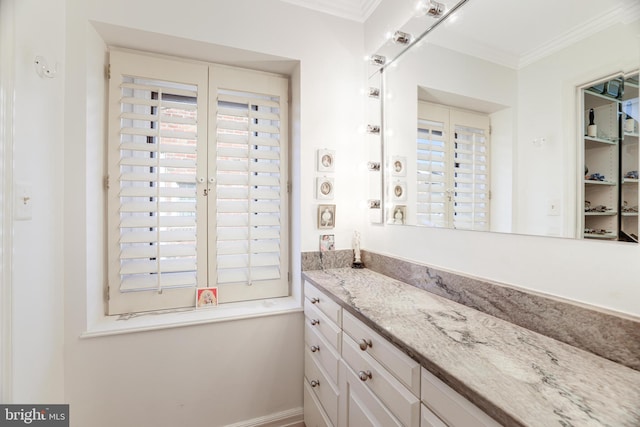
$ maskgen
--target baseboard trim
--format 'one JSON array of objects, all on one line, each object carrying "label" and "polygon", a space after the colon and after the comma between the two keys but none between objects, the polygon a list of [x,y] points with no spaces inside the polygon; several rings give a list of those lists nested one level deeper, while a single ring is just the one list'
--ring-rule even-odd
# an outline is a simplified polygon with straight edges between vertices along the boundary
[{"label": "baseboard trim", "polygon": [[304,427],[303,407],[292,409],[264,416],[228,425],[225,427]]}]

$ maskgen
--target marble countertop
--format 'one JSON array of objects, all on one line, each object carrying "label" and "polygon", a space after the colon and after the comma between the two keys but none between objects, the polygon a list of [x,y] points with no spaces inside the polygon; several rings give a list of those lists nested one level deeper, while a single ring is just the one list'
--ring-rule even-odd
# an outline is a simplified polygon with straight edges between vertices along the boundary
[{"label": "marble countertop", "polygon": [[426,368],[498,421],[507,426],[581,426],[640,427],[640,372],[508,322],[367,269],[336,268],[323,271],[305,271],[303,276],[361,320],[384,336]]}]

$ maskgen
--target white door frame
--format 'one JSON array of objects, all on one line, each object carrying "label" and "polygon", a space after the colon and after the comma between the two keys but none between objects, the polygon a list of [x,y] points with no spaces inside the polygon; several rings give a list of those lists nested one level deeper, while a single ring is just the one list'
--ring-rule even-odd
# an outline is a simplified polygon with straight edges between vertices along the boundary
[{"label": "white door frame", "polygon": [[14,0],[1,0],[0,5],[0,192],[0,322],[0,403],[12,403],[13,380],[12,369],[13,365],[12,348],[12,274],[13,200],[13,132],[14,98],[14,77],[15,61],[14,48],[15,44],[14,35]]}]

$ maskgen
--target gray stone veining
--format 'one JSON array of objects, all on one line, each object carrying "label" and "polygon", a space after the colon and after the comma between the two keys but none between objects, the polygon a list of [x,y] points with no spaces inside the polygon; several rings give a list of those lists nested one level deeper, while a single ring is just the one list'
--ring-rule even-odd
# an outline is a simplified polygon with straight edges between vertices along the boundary
[{"label": "gray stone veining", "polygon": [[592,308],[544,296],[470,277],[382,255],[363,250],[363,260],[366,266],[374,271],[441,296],[518,325],[636,369],[640,371],[640,321],[635,320]]},{"label": "gray stone veining", "polygon": [[364,322],[384,336],[457,391],[498,421],[507,426],[547,426],[580,427],[585,426],[640,427],[640,372],[567,344],[367,269],[338,268],[321,271],[305,271],[304,276]]}]

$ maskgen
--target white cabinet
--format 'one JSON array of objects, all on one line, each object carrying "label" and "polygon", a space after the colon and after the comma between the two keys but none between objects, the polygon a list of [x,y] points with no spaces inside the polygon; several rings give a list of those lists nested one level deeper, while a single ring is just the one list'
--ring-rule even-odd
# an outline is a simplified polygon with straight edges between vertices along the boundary
[{"label": "white cabinet", "polygon": [[340,402],[339,427],[362,427],[377,426],[402,427],[401,423],[385,406],[347,364],[343,360],[340,365],[341,369],[340,394]]},{"label": "white cabinet", "polygon": [[305,372],[304,419],[306,426],[338,426],[338,407],[339,391],[338,387],[341,338],[342,310],[340,306],[307,282],[304,286],[305,294],[304,304],[305,316]]},{"label": "white cabinet", "polygon": [[421,399],[425,406],[430,410],[431,414],[423,414],[423,425],[430,426],[440,427],[441,425],[437,423],[438,419],[448,426],[453,427],[464,427],[468,426],[481,427],[498,427],[501,425],[477,407],[424,368],[422,368],[421,393]]},{"label": "white cabinet", "polygon": [[371,426],[436,427],[499,426],[495,421],[442,382],[387,340],[310,284],[305,281],[305,358],[304,419],[306,427],[366,427]]}]

